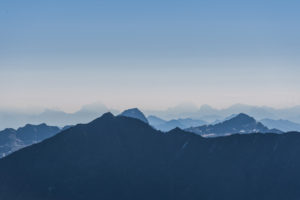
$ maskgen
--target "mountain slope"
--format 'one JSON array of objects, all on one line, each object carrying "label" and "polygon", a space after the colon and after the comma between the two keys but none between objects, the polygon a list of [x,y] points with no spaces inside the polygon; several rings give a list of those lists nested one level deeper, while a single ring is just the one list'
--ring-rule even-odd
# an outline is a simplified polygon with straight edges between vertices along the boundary
[{"label": "mountain slope", "polygon": [[212,138],[206,138],[177,129],[164,134],[153,129],[148,125],[139,120],[122,116],[116,117],[108,113],[88,124],[82,124],[68,129],[49,139],[21,150],[0,160],[0,199],[21,200],[64,200],[99,199],[150,199],[181,199],[230,199],[235,200],[270,199],[275,200],[284,199],[295,200],[299,198],[300,176],[299,170],[300,162],[298,156],[300,152],[300,133],[274,134],[251,134]]},{"label": "mountain slope", "polygon": [[186,129],[187,131],[191,132],[205,136],[214,136],[227,135],[237,133],[272,133],[270,132],[277,133],[281,133],[281,131],[273,129],[273,130],[268,129],[268,128],[261,123],[256,121],[255,119],[245,114],[241,113],[241,114],[231,117],[227,120],[223,121],[223,122],[211,125],[206,125],[198,127],[194,127]]}]

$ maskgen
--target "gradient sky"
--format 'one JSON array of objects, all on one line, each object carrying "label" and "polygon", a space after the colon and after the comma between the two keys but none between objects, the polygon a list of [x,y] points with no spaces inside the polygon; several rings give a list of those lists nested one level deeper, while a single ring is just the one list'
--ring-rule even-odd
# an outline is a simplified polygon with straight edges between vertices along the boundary
[{"label": "gradient sky", "polygon": [[249,1],[235,0],[183,0],[120,1],[108,0],[50,0],[0,0],[0,108],[25,108],[29,107],[58,108],[67,111],[75,111],[85,104],[99,101],[112,108],[140,107],[146,109],[157,109],[169,107],[184,102],[191,102],[197,105],[208,104],[218,107],[222,107],[237,103],[278,107],[287,107],[300,104],[300,2],[296,0],[253,0]]}]

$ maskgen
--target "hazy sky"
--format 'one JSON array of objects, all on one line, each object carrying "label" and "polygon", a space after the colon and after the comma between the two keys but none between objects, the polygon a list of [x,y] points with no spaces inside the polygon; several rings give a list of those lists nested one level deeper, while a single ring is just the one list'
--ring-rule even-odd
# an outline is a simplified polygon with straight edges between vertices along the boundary
[{"label": "hazy sky", "polygon": [[286,107],[300,104],[300,0],[253,0],[249,1],[237,0],[181,0],[122,1],[106,0],[42,0],[0,0],[0,108],[16,108],[37,107],[58,108],[68,111],[74,111],[83,105],[98,101],[102,102],[109,107],[122,108],[137,106],[146,109],[157,109],[169,107],[184,102],[192,102],[197,105],[208,104],[218,107],[222,107],[237,103],[278,107]]}]

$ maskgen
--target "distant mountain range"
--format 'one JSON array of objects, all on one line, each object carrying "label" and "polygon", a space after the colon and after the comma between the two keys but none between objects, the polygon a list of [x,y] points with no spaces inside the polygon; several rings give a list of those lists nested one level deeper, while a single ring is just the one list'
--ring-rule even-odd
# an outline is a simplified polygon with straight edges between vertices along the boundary
[{"label": "distant mountain range", "polygon": [[264,119],[260,121],[268,127],[274,129],[279,129],[286,132],[293,131],[300,131],[300,124],[293,122],[292,122],[288,120],[281,120],[283,119],[277,120],[268,119]]},{"label": "distant mountain range", "polygon": [[189,118],[180,119],[164,120],[155,116],[148,116],[148,120],[150,124],[151,125],[158,130],[165,131],[169,131],[177,127],[182,129],[186,129],[186,128],[198,126],[203,125],[208,123],[202,120],[198,120]]},{"label": "distant mountain range", "polygon": [[[0,160],[0,199],[19,200],[57,200],[110,199],[151,200],[155,199],[174,200],[218,199],[243,200],[264,199],[280,200],[284,199],[295,200],[300,198],[300,158],[300,133],[272,134],[238,134],[225,137],[207,138],[177,128],[165,133],[156,130],[146,123],[135,118],[120,116],[115,117],[110,113],[106,113],[101,117],[87,124],[79,124],[39,143],[18,151]],[[251,130],[258,127],[264,130],[265,126],[243,127],[244,122],[254,121],[245,115],[240,115],[222,124],[234,123],[236,119],[242,124],[240,129]]]},{"label": "distant mountain range", "polygon": [[296,106],[288,108],[284,108],[278,109],[265,106],[255,106],[239,104],[235,104],[229,107],[221,109],[217,109],[212,107],[208,105],[204,105],[200,107],[200,108],[192,104],[183,104],[164,110],[157,111],[149,110],[144,111],[149,115],[152,115],[161,117],[167,119],[181,118],[185,118],[200,119],[209,123],[212,123],[217,120],[222,120],[227,117],[234,113],[244,113],[253,117],[258,120],[261,120],[266,118],[271,119],[283,119],[292,121],[300,124],[300,106]]},{"label": "distant mountain range", "polygon": [[145,117],[144,113],[137,108],[133,108],[124,111],[119,115],[133,118],[138,119],[154,127],[155,129],[163,131],[169,131],[177,127],[183,129],[195,126],[206,124],[206,122],[201,120],[189,119],[191,118],[180,119],[164,120],[160,118],[155,116],[151,116]]},{"label": "distant mountain range", "polygon": [[[256,119],[244,114],[234,115],[227,117],[225,121],[209,125],[202,125],[207,123],[201,120],[196,120],[188,118],[182,119],[164,120],[155,116],[149,116],[147,120],[145,116],[138,108],[134,108],[123,111],[119,116],[123,116],[138,119],[160,131],[166,132],[176,128],[186,129],[186,131],[192,132],[207,137],[212,137],[228,135],[238,133],[244,134],[247,133],[282,133],[282,131],[275,129],[269,129],[261,123],[254,120]],[[35,125],[26,124],[27,125],[16,130],[12,129],[6,129],[0,132],[0,158],[29,145],[40,142],[45,139],[49,138],[61,131],[68,129],[73,126],[66,126],[62,128],[54,126],[49,126],[45,124]],[[288,129],[288,131],[295,130],[299,130],[294,128],[297,124],[285,121],[279,121],[278,125],[276,121],[268,120],[264,120],[268,125],[272,122],[276,127],[280,127],[284,130]]]},{"label": "distant mountain range", "polygon": [[195,127],[187,128],[186,131],[192,132],[200,135],[208,137],[212,137],[228,135],[239,133],[241,134],[258,133],[282,133],[282,131],[275,129],[270,129],[265,126],[261,123],[256,121],[254,118],[242,113],[240,114],[231,116],[231,117],[224,121],[219,123],[210,125],[206,125]]},{"label": "distant mountain range", "polygon": [[[278,109],[267,107],[252,106],[239,104],[236,104],[224,109],[216,109],[208,105],[201,106],[200,108],[192,104],[183,104],[164,110],[142,110],[148,116],[155,116],[169,121],[175,119],[184,119],[189,118],[195,120],[200,120],[209,123],[209,124],[222,121],[227,117],[234,113],[244,113],[253,117],[258,120],[267,119],[277,120],[282,119],[291,121],[296,123],[300,123],[300,106],[295,106],[290,108]],[[72,113],[68,113],[58,110],[48,109],[39,112],[11,110],[0,110],[0,130],[8,127],[15,128],[21,127],[28,123],[35,124],[45,123],[56,126],[63,126],[66,124],[71,124],[86,123],[109,111],[115,114],[121,113],[117,110],[111,109],[100,103],[96,103],[84,106],[79,111]],[[169,128],[160,127],[165,131]]]},{"label": "distant mountain range", "polygon": [[[239,133],[241,134],[258,133],[283,133],[283,131],[274,128],[270,129],[260,122],[256,121],[254,118],[242,113],[240,114],[233,114],[228,117],[226,117],[224,121],[216,122],[212,124],[208,125],[202,125],[207,123],[201,120],[196,120],[188,118],[184,119],[179,119],[175,120],[175,119],[167,121],[155,116],[149,116],[147,120],[144,114],[137,108],[132,108],[134,109],[129,109],[124,111],[119,115],[133,118],[138,119],[146,123],[148,123],[156,129],[163,131],[169,131],[175,128],[180,128],[185,130],[191,132],[207,137],[212,137],[221,136]],[[270,120],[269,120],[265,122],[270,122]]]},{"label": "distant mountain range", "polygon": [[20,111],[0,110],[0,130],[10,127],[13,128],[17,128],[23,126],[27,124],[38,124],[45,123],[50,125],[62,127],[67,124],[71,124],[86,123],[98,117],[104,113],[109,111],[115,113],[115,114],[120,112],[117,110],[113,110],[108,108],[104,105],[100,103],[96,103],[84,106],[78,111],[73,113],[67,113],[61,110],[49,109],[39,112],[31,113],[33,112]]},{"label": "distant mountain range", "polygon": [[42,141],[53,136],[62,130],[65,130],[71,126],[68,126],[61,129],[57,127],[53,126],[49,126],[45,124],[35,125],[27,124],[27,125],[16,130],[14,129],[6,129],[2,131],[0,131],[0,158],[5,156],[15,151],[25,147]]}]

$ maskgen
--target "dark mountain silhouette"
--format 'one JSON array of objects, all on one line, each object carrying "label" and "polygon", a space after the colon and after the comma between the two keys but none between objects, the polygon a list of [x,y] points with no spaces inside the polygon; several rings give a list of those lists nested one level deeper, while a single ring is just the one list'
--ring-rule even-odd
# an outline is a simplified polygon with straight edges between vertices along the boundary
[{"label": "dark mountain silhouette", "polygon": [[5,156],[19,149],[27,146],[41,141],[45,139],[53,136],[59,132],[60,132],[60,128],[53,126],[49,126],[45,124],[35,125],[28,124],[16,130],[14,129],[6,129],[2,131],[0,131],[0,158]]},{"label": "dark mountain silhouette", "polygon": [[177,127],[183,129],[185,129],[191,127],[200,126],[206,124],[206,122],[202,120],[198,120],[189,118],[180,119],[182,118],[177,119],[173,119],[168,121],[166,120],[161,119],[155,116],[149,116],[148,119],[149,122],[155,129],[163,131],[169,131]]},{"label": "dark mountain silhouette", "polygon": [[64,131],[49,139],[16,152],[0,160],[0,199],[19,200],[49,200],[122,199],[135,200],[145,199],[182,200],[211,199],[250,200],[257,199],[264,200],[299,199],[300,195],[300,161],[299,157],[300,149],[300,133],[272,134],[238,134],[225,137],[205,138],[195,134],[183,131],[178,128],[163,134],[142,121],[122,116],[115,117],[108,113],[88,124],[77,125]]},{"label": "dark mountain silhouette", "polygon": [[286,132],[291,131],[300,131],[300,124],[287,120],[283,120],[281,119],[277,120],[269,119],[264,119],[260,121],[265,125],[270,128],[273,128],[281,130]]},{"label": "dark mountain silhouette", "polygon": [[238,133],[243,133],[241,134],[248,133],[283,133],[279,130],[275,129],[269,129],[261,123],[256,121],[255,119],[245,114],[242,113],[237,115],[233,115],[226,120],[222,122],[216,124],[200,126],[198,127],[194,127],[186,129],[187,131],[191,132],[205,136],[215,136],[228,135]]},{"label": "dark mountain silhouette", "polygon": [[129,109],[124,111],[120,114],[122,116],[129,117],[133,118],[138,119],[148,124],[149,123],[147,119],[143,113],[137,108],[131,108],[133,109]]}]

